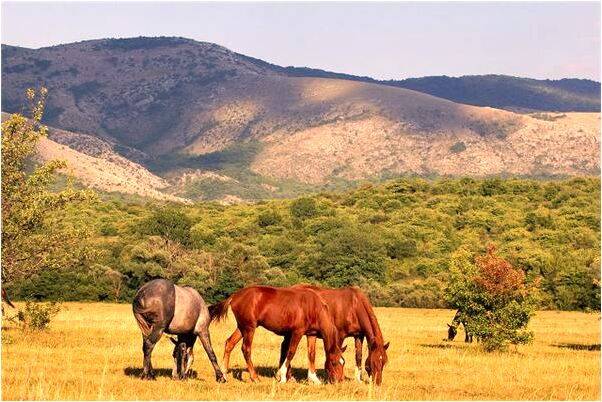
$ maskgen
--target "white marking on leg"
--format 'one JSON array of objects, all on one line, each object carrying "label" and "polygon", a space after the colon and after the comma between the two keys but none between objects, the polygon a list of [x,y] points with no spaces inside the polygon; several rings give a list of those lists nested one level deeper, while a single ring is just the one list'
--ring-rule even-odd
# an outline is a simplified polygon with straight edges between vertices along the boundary
[{"label": "white marking on leg", "polygon": [[315,384],[322,384],[321,380],[320,380],[315,372],[311,372],[309,369],[307,377],[309,382]]},{"label": "white marking on leg", "polygon": [[361,367],[357,367],[356,365],[355,370],[355,377],[358,382],[362,382],[362,371]]},{"label": "white marking on leg", "polygon": [[286,383],[287,381],[286,374],[287,376],[287,371],[286,360],[280,368],[279,371],[280,378],[279,382],[282,383]]},{"label": "white marking on leg", "polygon": [[174,380],[177,376],[177,361],[175,357],[174,360],[173,358],[174,363],[172,371],[172,378],[174,378]]},{"label": "white marking on leg", "polygon": [[185,373],[187,374],[190,372],[192,364],[193,364],[194,360],[194,355],[192,354],[192,350],[190,350],[188,357],[186,368],[186,369]]}]

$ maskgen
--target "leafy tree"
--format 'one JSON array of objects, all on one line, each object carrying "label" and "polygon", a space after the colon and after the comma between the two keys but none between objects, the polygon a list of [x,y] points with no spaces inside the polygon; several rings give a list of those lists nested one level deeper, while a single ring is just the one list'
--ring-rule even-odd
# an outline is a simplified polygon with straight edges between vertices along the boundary
[{"label": "leafy tree", "polygon": [[525,330],[529,321],[534,312],[536,296],[536,284],[526,284],[524,270],[516,269],[506,260],[496,255],[495,246],[489,245],[485,256],[476,256],[473,263],[465,251],[458,253],[452,261],[451,277],[447,289],[447,300],[450,306],[461,311],[466,320],[466,329],[483,341],[485,349],[489,351],[503,349],[510,343],[515,344],[522,344],[530,342],[533,337],[533,333]]},{"label": "leafy tree", "polygon": [[43,87],[37,95],[34,90],[27,90],[27,96],[32,108],[31,119],[19,114],[12,114],[2,125],[1,153],[2,183],[1,197],[2,205],[2,281],[10,282],[31,277],[47,267],[66,268],[80,263],[90,250],[81,247],[86,236],[85,231],[64,224],[57,217],[71,205],[80,205],[96,198],[90,190],[75,191],[71,186],[60,192],[49,192],[49,187],[55,180],[57,171],[66,166],[65,162],[54,160],[36,167],[32,167],[32,158],[39,140],[47,135],[47,128],[40,124],[42,117],[47,90]]},{"label": "leafy tree", "polygon": [[317,216],[318,212],[315,200],[313,198],[304,197],[296,199],[291,205],[290,210],[291,214],[296,218],[301,219],[305,219],[312,218]]},{"label": "leafy tree", "polygon": [[192,226],[192,221],[181,211],[177,209],[168,207],[157,210],[152,215],[142,222],[142,233],[149,235],[157,235],[164,239],[167,247],[177,242],[185,246],[189,245],[191,240],[190,233]]}]

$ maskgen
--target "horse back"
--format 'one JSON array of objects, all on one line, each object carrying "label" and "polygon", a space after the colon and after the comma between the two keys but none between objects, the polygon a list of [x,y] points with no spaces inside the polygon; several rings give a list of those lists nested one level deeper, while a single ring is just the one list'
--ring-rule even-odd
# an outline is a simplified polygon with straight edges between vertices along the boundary
[{"label": "horse back", "polygon": [[307,289],[296,289],[278,288],[266,286],[250,286],[235,293],[232,297],[230,306],[238,322],[245,324],[262,326],[271,331],[280,334],[284,334],[296,329],[303,328],[310,332],[319,330],[320,315],[327,307],[325,301],[314,291]]}]

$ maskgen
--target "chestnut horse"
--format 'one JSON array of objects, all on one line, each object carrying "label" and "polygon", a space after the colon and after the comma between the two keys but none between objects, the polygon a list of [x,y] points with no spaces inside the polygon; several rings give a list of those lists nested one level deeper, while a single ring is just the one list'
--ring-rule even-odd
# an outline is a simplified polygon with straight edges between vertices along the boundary
[{"label": "chestnut horse", "polygon": [[223,367],[226,374],[228,372],[231,350],[243,338],[242,350],[252,381],[257,383],[259,379],[251,360],[251,349],[255,330],[259,325],[285,338],[281,346],[281,356],[278,375],[281,383],[288,381],[292,376],[290,365],[300,341],[304,335],[319,335],[323,338],[326,358],[325,369],[331,382],[341,382],[344,376],[342,352],[337,331],[326,303],[317,293],[309,289],[292,289],[263,286],[249,286],[236,292],[221,302],[209,307],[211,319],[222,320],[226,315],[230,306],[237,322],[237,328],[227,340],[225,346]]},{"label": "chestnut horse", "polygon": [[[315,291],[326,301],[339,333],[339,340],[341,344],[348,337],[355,337],[356,379],[361,382],[362,362],[362,341],[366,337],[369,348],[365,366],[368,374],[377,385],[381,385],[383,368],[388,359],[387,354],[389,343],[384,344],[384,340],[378,322],[368,298],[358,287],[348,287],[337,289],[324,288],[306,284],[301,284],[290,287],[292,289],[310,289]],[[317,378],[315,374],[315,358],[316,336],[307,336],[309,366],[307,379],[316,382]]]}]

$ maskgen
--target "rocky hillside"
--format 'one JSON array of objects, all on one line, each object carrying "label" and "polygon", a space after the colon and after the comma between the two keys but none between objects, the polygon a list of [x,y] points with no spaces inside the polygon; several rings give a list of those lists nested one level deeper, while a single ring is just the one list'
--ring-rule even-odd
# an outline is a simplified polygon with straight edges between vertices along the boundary
[{"label": "rocky hillside", "polygon": [[[600,113],[542,113],[518,114],[509,111],[456,103],[412,90],[355,80],[293,76],[290,70],[232,52],[217,45],[178,38],[134,38],[89,41],[34,50],[6,46],[2,47],[2,109],[9,112],[22,111],[25,88],[44,85],[50,89],[45,122],[54,127],[101,139],[111,151],[151,171],[156,178],[168,181],[167,192],[191,199],[231,197],[235,196],[247,199],[292,195],[303,191],[361,179],[375,179],[403,174],[436,175],[583,175],[600,174]],[[52,139],[78,150],[72,139],[58,136]],[[89,153],[100,146],[91,141],[84,141]]]}]

